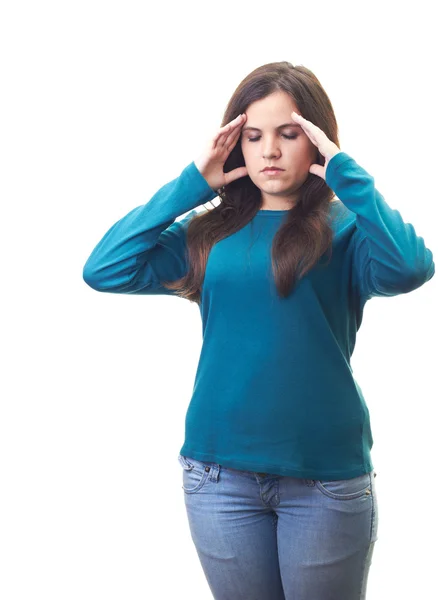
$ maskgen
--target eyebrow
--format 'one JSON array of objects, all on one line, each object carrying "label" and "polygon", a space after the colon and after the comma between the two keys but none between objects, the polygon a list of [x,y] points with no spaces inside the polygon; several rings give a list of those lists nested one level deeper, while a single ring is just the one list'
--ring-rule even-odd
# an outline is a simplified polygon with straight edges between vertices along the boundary
[{"label": "eyebrow", "polygon": [[[302,127],[298,124],[292,123],[286,123],[277,127],[277,130],[279,130],[286,127],[295,127],[300,128]],[[261,130],[255,127],[250,127],[246,126],[242,128],[242,132],[248,130],[261,131]]]}]

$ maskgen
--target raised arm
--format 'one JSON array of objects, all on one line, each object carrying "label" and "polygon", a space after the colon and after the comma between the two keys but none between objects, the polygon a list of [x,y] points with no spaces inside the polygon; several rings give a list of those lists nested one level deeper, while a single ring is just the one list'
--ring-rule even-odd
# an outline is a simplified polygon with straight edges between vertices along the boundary
[{"label": "raised arm", "polygon": [[176,217],[214,198],[221,187],[247,174],[247,167],[239,167],[227,173],[223,172],[224,164],[237,142],[245,119],[240,115],[223,127],[209,140],[197,159],[188,165],[177,178],[164,185],[146,204],[135,208],[111,227],[93,250],[83,269],[83,279],[89,286],[98,291],[105,292],[135,294],[161,294],[174,295],[173,291],[163,287],[160,281],[175,281],[186,274],[188,267],[185,251],[187,225],[196,212],[192,212],[180,221],[176,222]]},{"label": "raised arm", "polygon": [[354,235],[353,264],[355,283],[362,298],[366,299],[376,296],[394,296],[412,291],[431,279],[435,272],[435,266],[432,251],[426,247],[424,239],[417,234],[413,225],[404,221],[399,211],[390,207],[374,185],[374,178],[356,163],[354,159],[344,152],[340,152],[329,161],[326,173],[327,184],[334,190],[338,198],[352,211],[356,213],[356,224],[357,230]]},{"label": "raised arm", "polygon": [[301,127],[326,160],[324,165],[314,164],[310,166],[309,171],[325,180],[327,184],[350,211],[356,213],[356,229],[353,241],[353,270],[354,284],[357,288],[361,297],[365,300],[374,296],[391,296],[409,292],[419,287],[432,278],[435,273],[435,266],[432,252],[426,246],[423,238],[417,235],[413,225],[404,221],[399,211],[391,208],[375,187],[373,177],[368,173],[350,156],[338,148],[321,129],[294,111],[291,116]]},{"label": "raised arm", "polygon": [[[83,279],[94,290],[102,292],[134,294],[171,294],[175,293],[159,285],[162,280],[175,281],[185,274],[188,267],[185,256],[187,222],[197,213],[193,209],[217,196],[217,192],[211,188],[193,161],[181,173],[178,177],[161,187],[147,203],[132,210],[109,229],[98,243],[87,260],[83,269]],[[174,219],[190,210],[189,214],[178,222]]]}]

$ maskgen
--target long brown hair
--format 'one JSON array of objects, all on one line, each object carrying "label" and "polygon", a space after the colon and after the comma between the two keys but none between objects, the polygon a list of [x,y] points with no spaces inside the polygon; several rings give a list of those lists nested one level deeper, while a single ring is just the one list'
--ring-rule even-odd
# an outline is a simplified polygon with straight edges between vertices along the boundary
[{"label": "long brown hair", "polygon": [[[328,249],[331,256],[333,232],[330,226],[330,203],[335,194],[321,177],[310,173],[300,190],[297,203],[290,209],[274,237],[271,250],[271,260],[277,291],[282,298],[288,296],[298,282],[318,261]],[[194,216],[188,224],[186,234],[186,257],[189,267],[186,275],[173,282],[161,282],[164,287],[174,291],[177,295],[199,304],[208,256],[213,244],[233,234],[249,223],[261,208],[262,200],[260,189],[247,176],[237,179],[217,191],[221,201],[217,206]],[[339,147],[337,123],[330,99],[313,73],[303,65],[293,66],[289,61],[271,63],[258,67],[243,79],[229,101],[224,114],[221,128],[246,110],[250,104],[279,90],[289,94],[303,116],[317,126]],[[245,165],[239,139],[224,164],[224,173]],[[316,164],[324,165],[325,160],[318,150]]]}]

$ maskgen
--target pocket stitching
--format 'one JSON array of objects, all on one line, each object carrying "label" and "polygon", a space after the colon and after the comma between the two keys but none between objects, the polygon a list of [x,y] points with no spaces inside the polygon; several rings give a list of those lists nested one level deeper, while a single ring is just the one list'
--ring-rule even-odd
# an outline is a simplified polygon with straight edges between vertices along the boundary
[{"label": "pocket stitching", "polygon": [[333,499],[344,500],[350,500],[359,498],[366,495],[371,496],[372,494],[372,487],[369,481],[368,481],[366,486],[361,490],[348,494],[339,494],[331,491],[324,487],[324,483],[320,480],[314,480],[317,488],[325,495]]},{"label": "pocket stitching", "polygon": [[192,472],[197,473],[201,475],[201,479],[196,486],[192,488],[186,488],[183,481],[182,488],[186,493],[190,494],[198,492],[204,485],[206,483],[209,472],[205,468],[191,462],[189,459],[182,455],[179,455],[180,463],[183,467],[183,479],[184,481],[184,473],[188,473]]},{"label": "pocket stitching", "polygon": [[[182,487],[185,492],[190,494],[199,491],[199,490],[205,483],[207,479],[208,473],[208,472],[204,470],[201,476],[201,480],[198,483],[194,488],[186,488],[183,481],[183,485]],[[192,471],[192,468],[191,470],[185,470],[186,474]],[[193,472],[195,472],[199,473],[200,472],[196,470]]]}]

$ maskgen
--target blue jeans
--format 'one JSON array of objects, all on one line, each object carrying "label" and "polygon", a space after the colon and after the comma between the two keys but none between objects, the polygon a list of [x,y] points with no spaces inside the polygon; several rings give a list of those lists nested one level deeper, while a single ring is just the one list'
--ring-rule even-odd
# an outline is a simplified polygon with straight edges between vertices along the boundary
[{"label": "blue jeans", "polygon": [[366,598],[366,585],[378,528],[378,513],[374,471],[348,480],[316,480],[239,470],[179,455],[178,459],[183,469],[183,490],[191,535],[205,575],[215,600],[359,600]]}]

